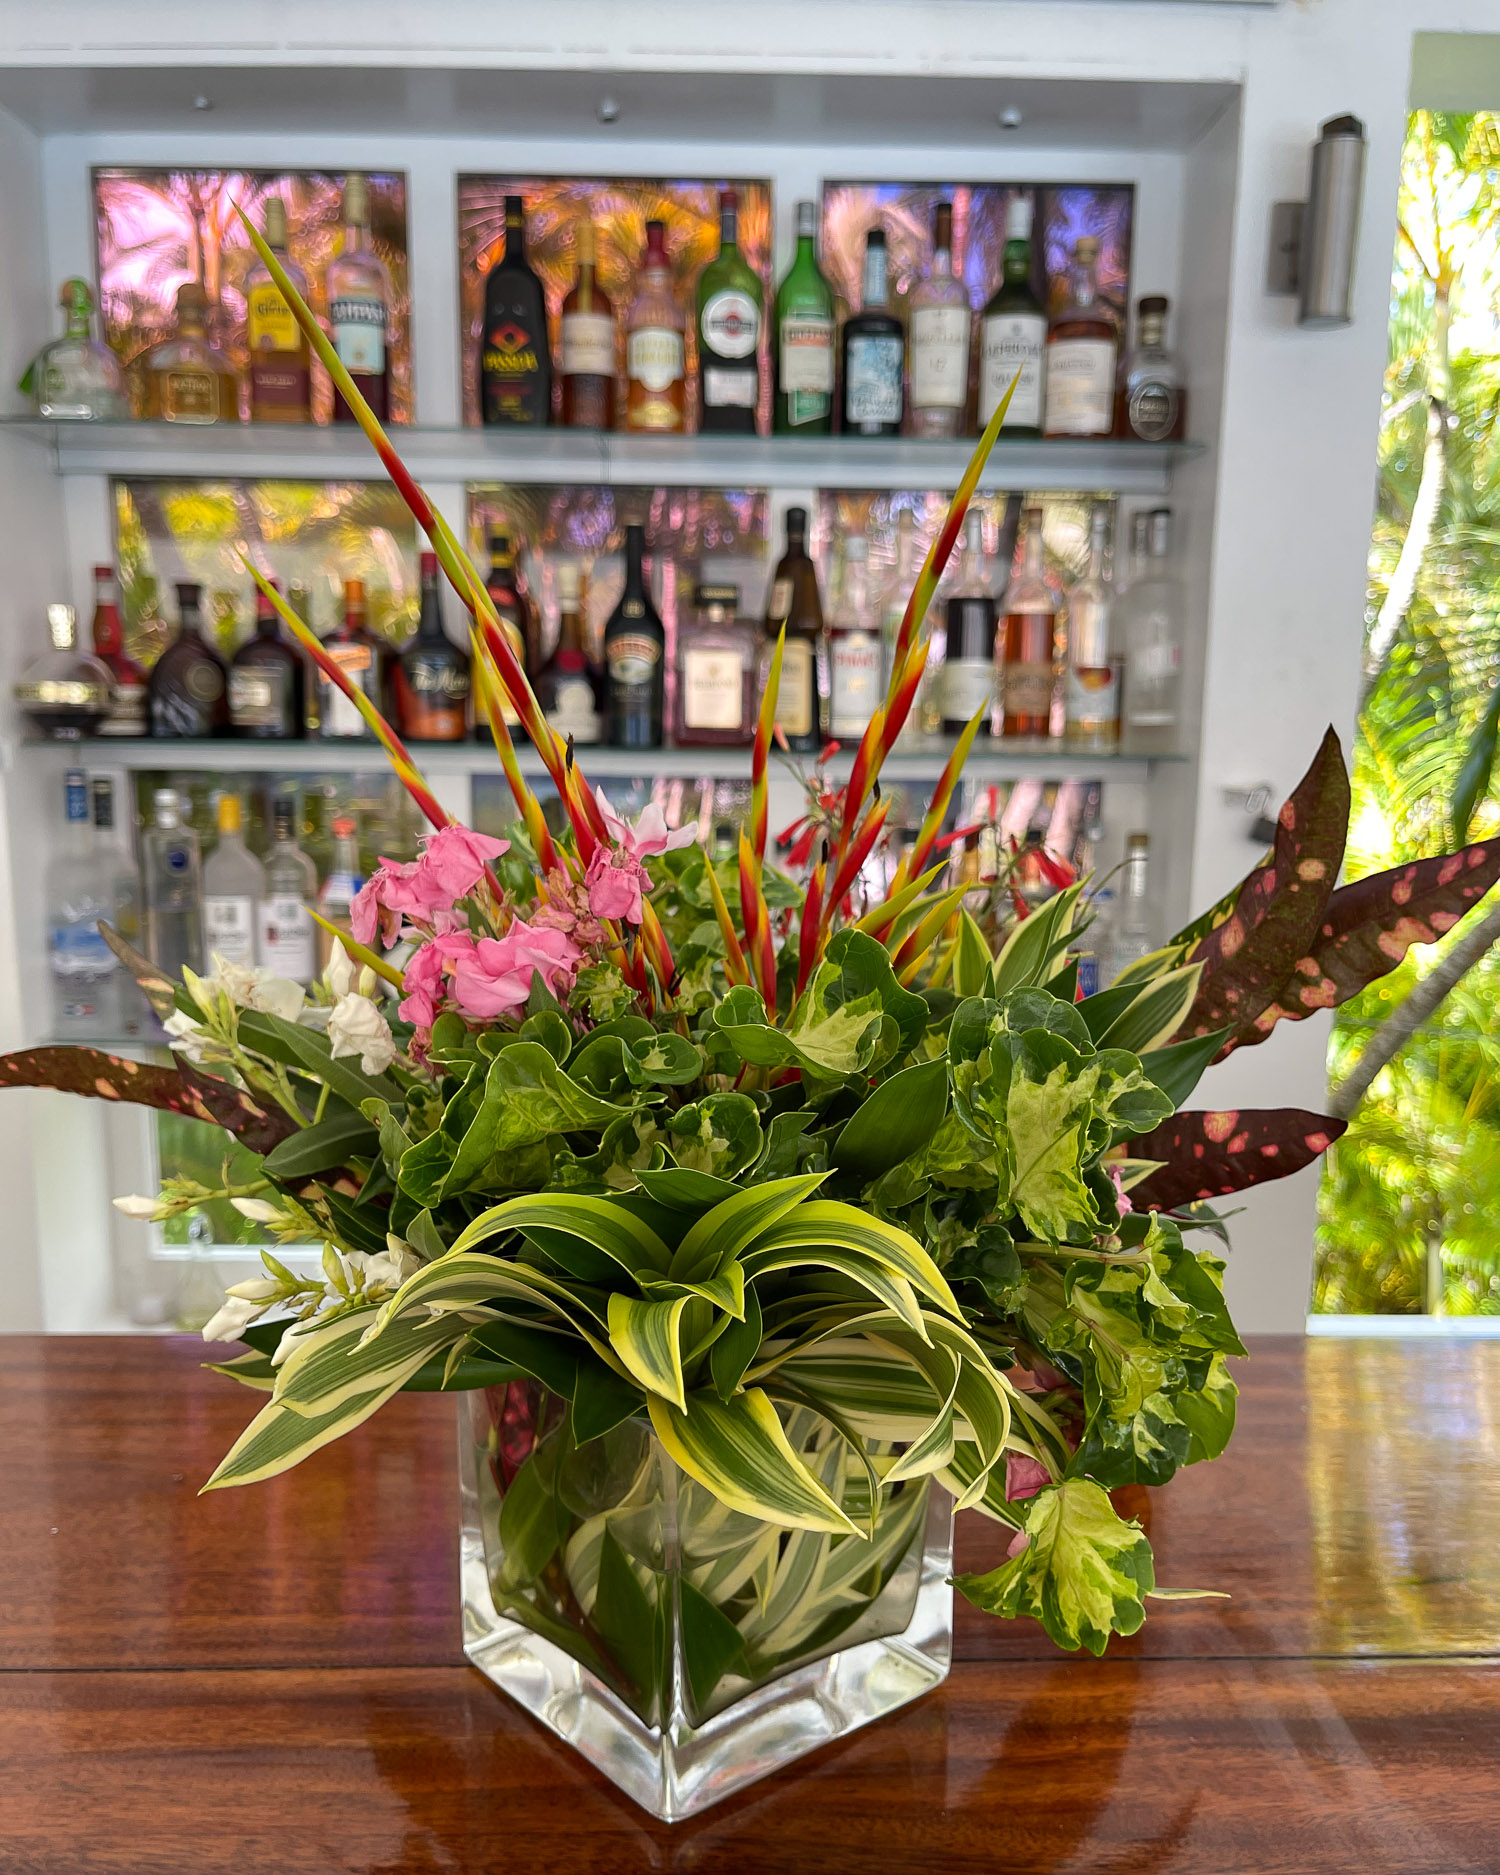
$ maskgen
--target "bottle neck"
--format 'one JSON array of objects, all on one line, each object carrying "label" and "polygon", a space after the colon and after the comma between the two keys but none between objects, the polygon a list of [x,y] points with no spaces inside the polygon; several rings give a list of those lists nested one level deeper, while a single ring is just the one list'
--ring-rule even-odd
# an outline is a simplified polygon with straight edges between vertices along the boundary
[{"label": "bottle neck", "polygon": [[418,629],[418,637],[427,642],[446,642],[446,637],[441,618],[438,578],[434,575],[425,577],[422,581]]},{"label": "bottle neck", "polygon": [[785,558],[791,560],[802,560],[807,558],[806,536],[804,528],[788,527]]},{"label": "bottle neck", "polygon": [[263,640],[275,640],[279,638],[279,618],[273,607],[267,604],[258,606],[255,625],[257,637]]},{"label": "bottle neck", "polygon": [[1030,239],[1018,237],[1008,240],[1005,245],[1003,259],[1003,276],[1005,284],[1012,287],[1029,285],[1031,269]]},{"label": "bottle neck", "polygon": [[1163,316],[1159,314],[1149,314],[1141,317],[1138,330],[1138,348],[1142,350],[1160,350],[1164,347],[1165,325]]},{"label": "bottle neck", "polygon": [[952,277],[952,260],[951,249],[947,247],[939,247],[934,250],[932,273],[935,279],[946,279]]},{"label": "bottle neck", "polygon": [[644,598],[644,578],[643,569],[644,545],[642,536],[634,530],[627,533],[626,550],[626,567],[625,596],[639,600]]},{"label": "bottle neck", "polygon": [[1072,303],[1079,308],[1092,308],[1098,298],[1094,264],[1090,261],[1076,261],[1072,273]]},{"label": "bottle neck", "polygon": [[507,212],[505,223],[506,240],[505,247],[505,262],[513,266],[524,266],[526,261],[526,249],[524,223],[524,217]]},{"label": "bottle neck", "polygon": [[794,266],[816,267],[815,237],[813,232],[798,232]]},{"label": "bottle neck", "polygon": [[883,311],[887,310],[888,278],[887,250],[884,246],[867,245],[864,262],[862,289],[862,311]]},{"label": "bottle neck", "polygon": [[96,589],[96,602],[92,625],[92,633],[95,650],[107,654],[117,654],[124,648],[121,622],[111,580],[99,583]]},{"label": "bottle neck", "polygon": [[351,217],[345,221],[343,233],[343,252],[347,254],[356,251],[367,251],[371,245],[371,234],[368,219]]},{"label": "bottle neck", "polygon": [[334,870],[351,875],[357,876],[359,872],[359,861],[356,837],[352,835],[338,835],[335,842]]},{"label": "bottle neck", "polygon": [[1125,863],[1122,895],[1124,908],[1127,913],[1140,911],[1145,908],[1148,894],[1148,872],[1149,854],[1144,850],[1135,849],[1129,852]]},{"label": "bottle neck", "polygon": [[1036,580],[1042,580],[1044,573],[1044,543],[1040,529],[1033,528],[1028,531],[1025,545],[1024,570],[1027,577]]},{"label": "bottle neck", "polygon": [[722,256],[737,251],[737,208],[725,206],[721,210],[720,235],[720,250]]},{"label": "bottle neck", "polygon": [[559,652],[571,652],[581,659],[586,660],[586,647],[583,614],[576,599],[570,599],[562,605],[560,615]]},{"label": "bottle neck", "polygon": [[90,312],[87,306],[80,302],[71,302],[66,309],[65,334],[70,339],[88,339],[91,334]]}]

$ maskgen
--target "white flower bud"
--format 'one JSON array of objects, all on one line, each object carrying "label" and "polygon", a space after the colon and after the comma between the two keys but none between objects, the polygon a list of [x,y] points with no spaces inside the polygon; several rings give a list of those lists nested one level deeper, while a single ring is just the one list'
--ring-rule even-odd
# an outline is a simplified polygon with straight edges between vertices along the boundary
[{"label": "white flower bud", "polygon": [[112,1199],[113,1206],[125,1216],[140,1221],[155,1221],[162,1213],[159,1199],[138,1195],[123,1196]]}]

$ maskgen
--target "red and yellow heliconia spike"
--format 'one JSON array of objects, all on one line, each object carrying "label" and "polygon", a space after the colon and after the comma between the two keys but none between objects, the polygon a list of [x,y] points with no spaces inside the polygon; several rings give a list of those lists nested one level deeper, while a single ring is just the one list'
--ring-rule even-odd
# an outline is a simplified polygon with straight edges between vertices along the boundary
[{"label": "red and yellow heliconia spike", "polygon": [[752,793],[750,823],[750,842],[755,870],[754,877],[759,880],[763,865],[768,833],[768,767],[770,746],[775,726],[785,642],[785,625],[777,639],[759,712],[752,754]]},{"label": "red and yellow heliconia spike", "polygon": [[852,886],[883,828],[891,806],[891,796],[886,796],[875,805],[866,817],[848,850],[838,862],[833,882],[822,910],[820,922],[826,930],[836,910]]},{"label": "red and yellow heliconia spike", "polygon": [[945,868],[946,862],[940,861],[912,882],[892,891],[886,899],[854,923],[853,928],[866,932],[880,940],[919,899],[927,887]]},{"label": "red and yellow heliconia spike", "polygon": [[270,601],[294,638],[300,643],[319,668],[354,705],[384,749],[399,779],[435,830],[452,824],[452,817],[438,804],[405,746],[381,714],[357,686],[353,685],[313,632],[300,620],[273,586],[247,556],[241,555],[242,562],[249,570],[261,593]]},{"label": "red and yellow heliconia spike", "polygon": [[522,776],[513,741],[504,720],[499,680],[483,642],[476,642],[476,654],[473,660],[474,675],[493,741],[517,807],[520,812],[539,867],[544,874],[563,869],[563,861],[553,841],[539,803]]},{"label": "red and yellow heliconia spike", "polygon": [[742,829],[739,844],[739,867],[742,919],[752,972],[768,1010],[774,1015],[776,1004],[776,979],[775,960],[769,914],[754,859],[752,844]]},{"label": "red and yellow heliconia spike", "polygon": [[801,995],[817,963],[820,946],[823,898],[826,879],[826,861],[819,860],[809,880],[802,910],[799,937],[799,958],[796,994]]},{"label": "red and yellow heliconia spike", "polygon": [[944,767],[913,846],[898,865],[891,887],[892,896],[904,886],[908,878],[922,870],[938,838],[949,803],[986,711],[983,707],[969,721]]},{"label": "red and yellow heliconia spike", "polygon": [[903,985],[909,984],[918,973],[933,942],[956,913],[970,885],[963,884],[948,893],[938,901],[898,948],[892,960],[893,968],[898,979]]},{"label": "red and yellow heliconia spike", "polygon": [[341,944],[350,960],[370,969],[376,974],[399,989],[403,984],[403,973],[373,950],[357,941],[347,929],[328,920],[313,906],[309,904],[305,907],[315,922]]},{"label": "red and yellow heliconia spike", "polygon": [[837,861],[841,864],[846,854],[866,798],[881,765],[882,757],[882,741],[886,716],[884,706],[876,706],[856,751],[845,792],[840,826],[836,846]]},{"label": "red and yellow heliconia spike", "polygon": [[664,1003],[671,1003],[677,973],[675,962],[667,939],[659,920],[649,899],[643,899],[641,933],[645,954],[658,979]]},{"label": "red and yellow heliconia spike", "polygon": [[711,860],[705,854],[707,879],[714,905],[716,919],[726,947],[726,974],[731,985],[751,984],[751,974]]},{"label": "red and yellow heliconia spike", "polygon": [[879,754],[879,764],[890,754],[906,722],[921,685],[930,651],[931,639],[929,635],[914,646],[908,655],[905,668],[895,675],[883,715]]}]

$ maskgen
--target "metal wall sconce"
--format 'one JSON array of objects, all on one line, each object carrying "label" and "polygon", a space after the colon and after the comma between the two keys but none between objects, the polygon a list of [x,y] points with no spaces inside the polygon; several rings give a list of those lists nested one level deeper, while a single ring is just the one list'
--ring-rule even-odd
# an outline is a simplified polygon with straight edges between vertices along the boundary
[{"label": "metal wall sconce", "polygon": [[1273,204],[1267,290],[1272,294],[1299,298],[1298,325],[1326,329],[1352,323],[1351,307],[1366,144],[1363,122],[1350,114],[1325,121],[1312,151],[1308,201]]}]

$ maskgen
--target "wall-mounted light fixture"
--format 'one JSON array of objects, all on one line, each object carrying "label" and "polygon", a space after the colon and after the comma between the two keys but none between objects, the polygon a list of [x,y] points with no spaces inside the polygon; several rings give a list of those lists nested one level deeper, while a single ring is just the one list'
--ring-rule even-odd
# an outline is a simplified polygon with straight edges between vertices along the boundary
[{"label": "wall-mounted light fixture", "polygon": [[1347,113],[1324,122],[1313,149],[1307,202],[1279,202],[1273,205],[1267,291],[1299,299],[1298,324],[1323,329],[1352,323],[1351,306],[1366,143],[1363,123]]}]

